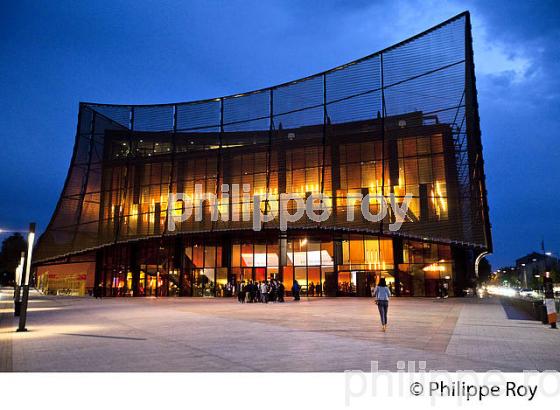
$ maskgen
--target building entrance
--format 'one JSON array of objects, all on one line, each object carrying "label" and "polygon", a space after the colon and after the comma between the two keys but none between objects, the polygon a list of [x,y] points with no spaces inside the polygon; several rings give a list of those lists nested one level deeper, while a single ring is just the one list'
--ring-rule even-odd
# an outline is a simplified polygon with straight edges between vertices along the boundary
[{"label": "building entrance", "polygon": [[338,274],[338,296],[347,296],[372,297],[372,290],[377,284],[380,278],[382,277],[386,279],[387,285],[392,292],[394,284],[394,277],[386,272],[385,271],[363,270],[353,270],[349,271],[340,271]]}]

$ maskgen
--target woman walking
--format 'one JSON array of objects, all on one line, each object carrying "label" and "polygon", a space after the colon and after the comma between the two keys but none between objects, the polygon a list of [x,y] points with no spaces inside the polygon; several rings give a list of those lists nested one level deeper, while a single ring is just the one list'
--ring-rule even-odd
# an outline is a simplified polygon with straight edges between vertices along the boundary
[{"label": "woman walking", "polygon": [[386,284],[385,278],[381,278],[378,285],[374,290],[373,295],[376,299],[376,303],[379,311],[382,325],[383,332],[385,332],[387,327],[387,316],[390,292]]}]

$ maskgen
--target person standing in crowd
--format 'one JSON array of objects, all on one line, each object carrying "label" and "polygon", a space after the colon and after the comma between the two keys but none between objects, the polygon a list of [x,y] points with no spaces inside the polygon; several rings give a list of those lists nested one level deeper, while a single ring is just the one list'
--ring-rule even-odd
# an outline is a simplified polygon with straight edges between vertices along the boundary
[{"label": "person standing in crowd", "polygon": [[102,298],[103,294],[103,288],[101,283],[99,283],[97,287],[94,290],[95,298]]},{"label": "person standing in crowd", "polygon": [[277,298],[277,284],[276,280],[272,279],[271,278],[270,284],[269,301],[273,302],[273,304],[276,300]]},{"label": "person standing in crowd", "polygon": [[261,289],[261,282],[257,281],[255,281],[254,284],[254,293],[255,291],[254,297],[254,301],[255,303],[260,302],[262,298]]},{"label": "person standing in crowd", "polygon": [[252,302],[255,303],[259,302],[260,301],[259,290],[259,284],[257,281],[253,281],[252,284],[251,293],[252,291]]},{"label": "person standing in crowd", "polygon": [[284,297],[285,289],[284,284],[280,281],[278,284],[277,294],[278,296],[278,302],[283,303],[284,301]]},{"label": "person standing in crowd", "polygon": [[268,303],[271,299],[272,286],[272,282],[266,281],[265,280],[266,288],[266,296],[265,303]]},{"label": "person standing in crowd", "polygon": [[390,292],[387,287],[385,278],[381,278],[378,285],[373,292],[379,312],[381,320],[383,333],[387,328],[387,317]]},{"label": "person standing in crowd", "polygon": [[260,288],[261,294],[261,303],[268,303],[268,286],[266,281],[262,281],[261,284],[261,290]]},{"label": "person standing in crowd", "polygon": [[241,303],[245,303],[246,292],[246,288],[245,281],[243,281],[239,284],[238,297],[238,301]]},{"label": "person standing in crowd", "polygon": [[246,298],[245,298],[247,303],[254,303],[253,297],[253,293],[254,282],[251,280],[249,280],[247,285],[245,289],[246,294]]},{"label": "person standing in crowd", "polygon": [[252,303],[253,301],[253,283],[250,279],[246,287],[246,298],[248,303]]},{"label": "person standing in crowd", "polygon": [[299,301],[300,299],[300,292],[301,288],[297,280],[294,280],[293,283],[292,289],[292,293],[294,297],[294,301]]}]

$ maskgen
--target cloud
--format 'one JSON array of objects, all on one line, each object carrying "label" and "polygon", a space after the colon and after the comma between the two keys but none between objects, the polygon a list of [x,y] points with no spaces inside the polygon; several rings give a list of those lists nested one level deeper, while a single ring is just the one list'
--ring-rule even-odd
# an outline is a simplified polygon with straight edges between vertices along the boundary
[{"label": "cloud", "polygon": [[489,35],[484,22],[480,19],[477,23],[473,24],[473,43],[475,58],[476,68],[478,75],[489,75],[500,78],[514,84],[520,84],[538,73],[533,68],[535,64],[531,56],[526,54],[522,48],[513,54],[511,51],[511,46],[493,38]]}]

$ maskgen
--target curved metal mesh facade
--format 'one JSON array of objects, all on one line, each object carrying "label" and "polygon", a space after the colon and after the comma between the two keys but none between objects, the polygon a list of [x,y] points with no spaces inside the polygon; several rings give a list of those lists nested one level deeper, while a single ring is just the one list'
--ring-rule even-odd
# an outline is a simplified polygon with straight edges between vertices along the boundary
[{"label": "curved metal mesh facade", "polygon": [[[202,101],[146,106],[81,103],[74,152],[64,188],[51,221],[41,238],[36,253],[37,261],[46,261],[117,243],[180,233],[252,229],[251,222],[188,220],[179,224],[173,233],[166,230],[168,192],[192,193],[196,183],[202,184],[207,192],[217,192],[220,185],[250,183],[252,192],[269,193],[265,207],[278,207],[278,194],[282,192],[308,194],[320,191],[330,199],[331,217],[320,224],[304,218],[289,228],[352,231],[466,245],[483,250],[491,248],[472,51],[469,13],[463,13],[417,36],[377,53],[337,68],[293,82],[248,93]],[[398,232],[390,232],[387,222],[372,223],[360,218],[348,223],[346,216],[348,194],[353,192],[403,195],[412,192],[413,201],[406,221]],[[265,224],[264,229],[277,229],[278,219]]]}]

